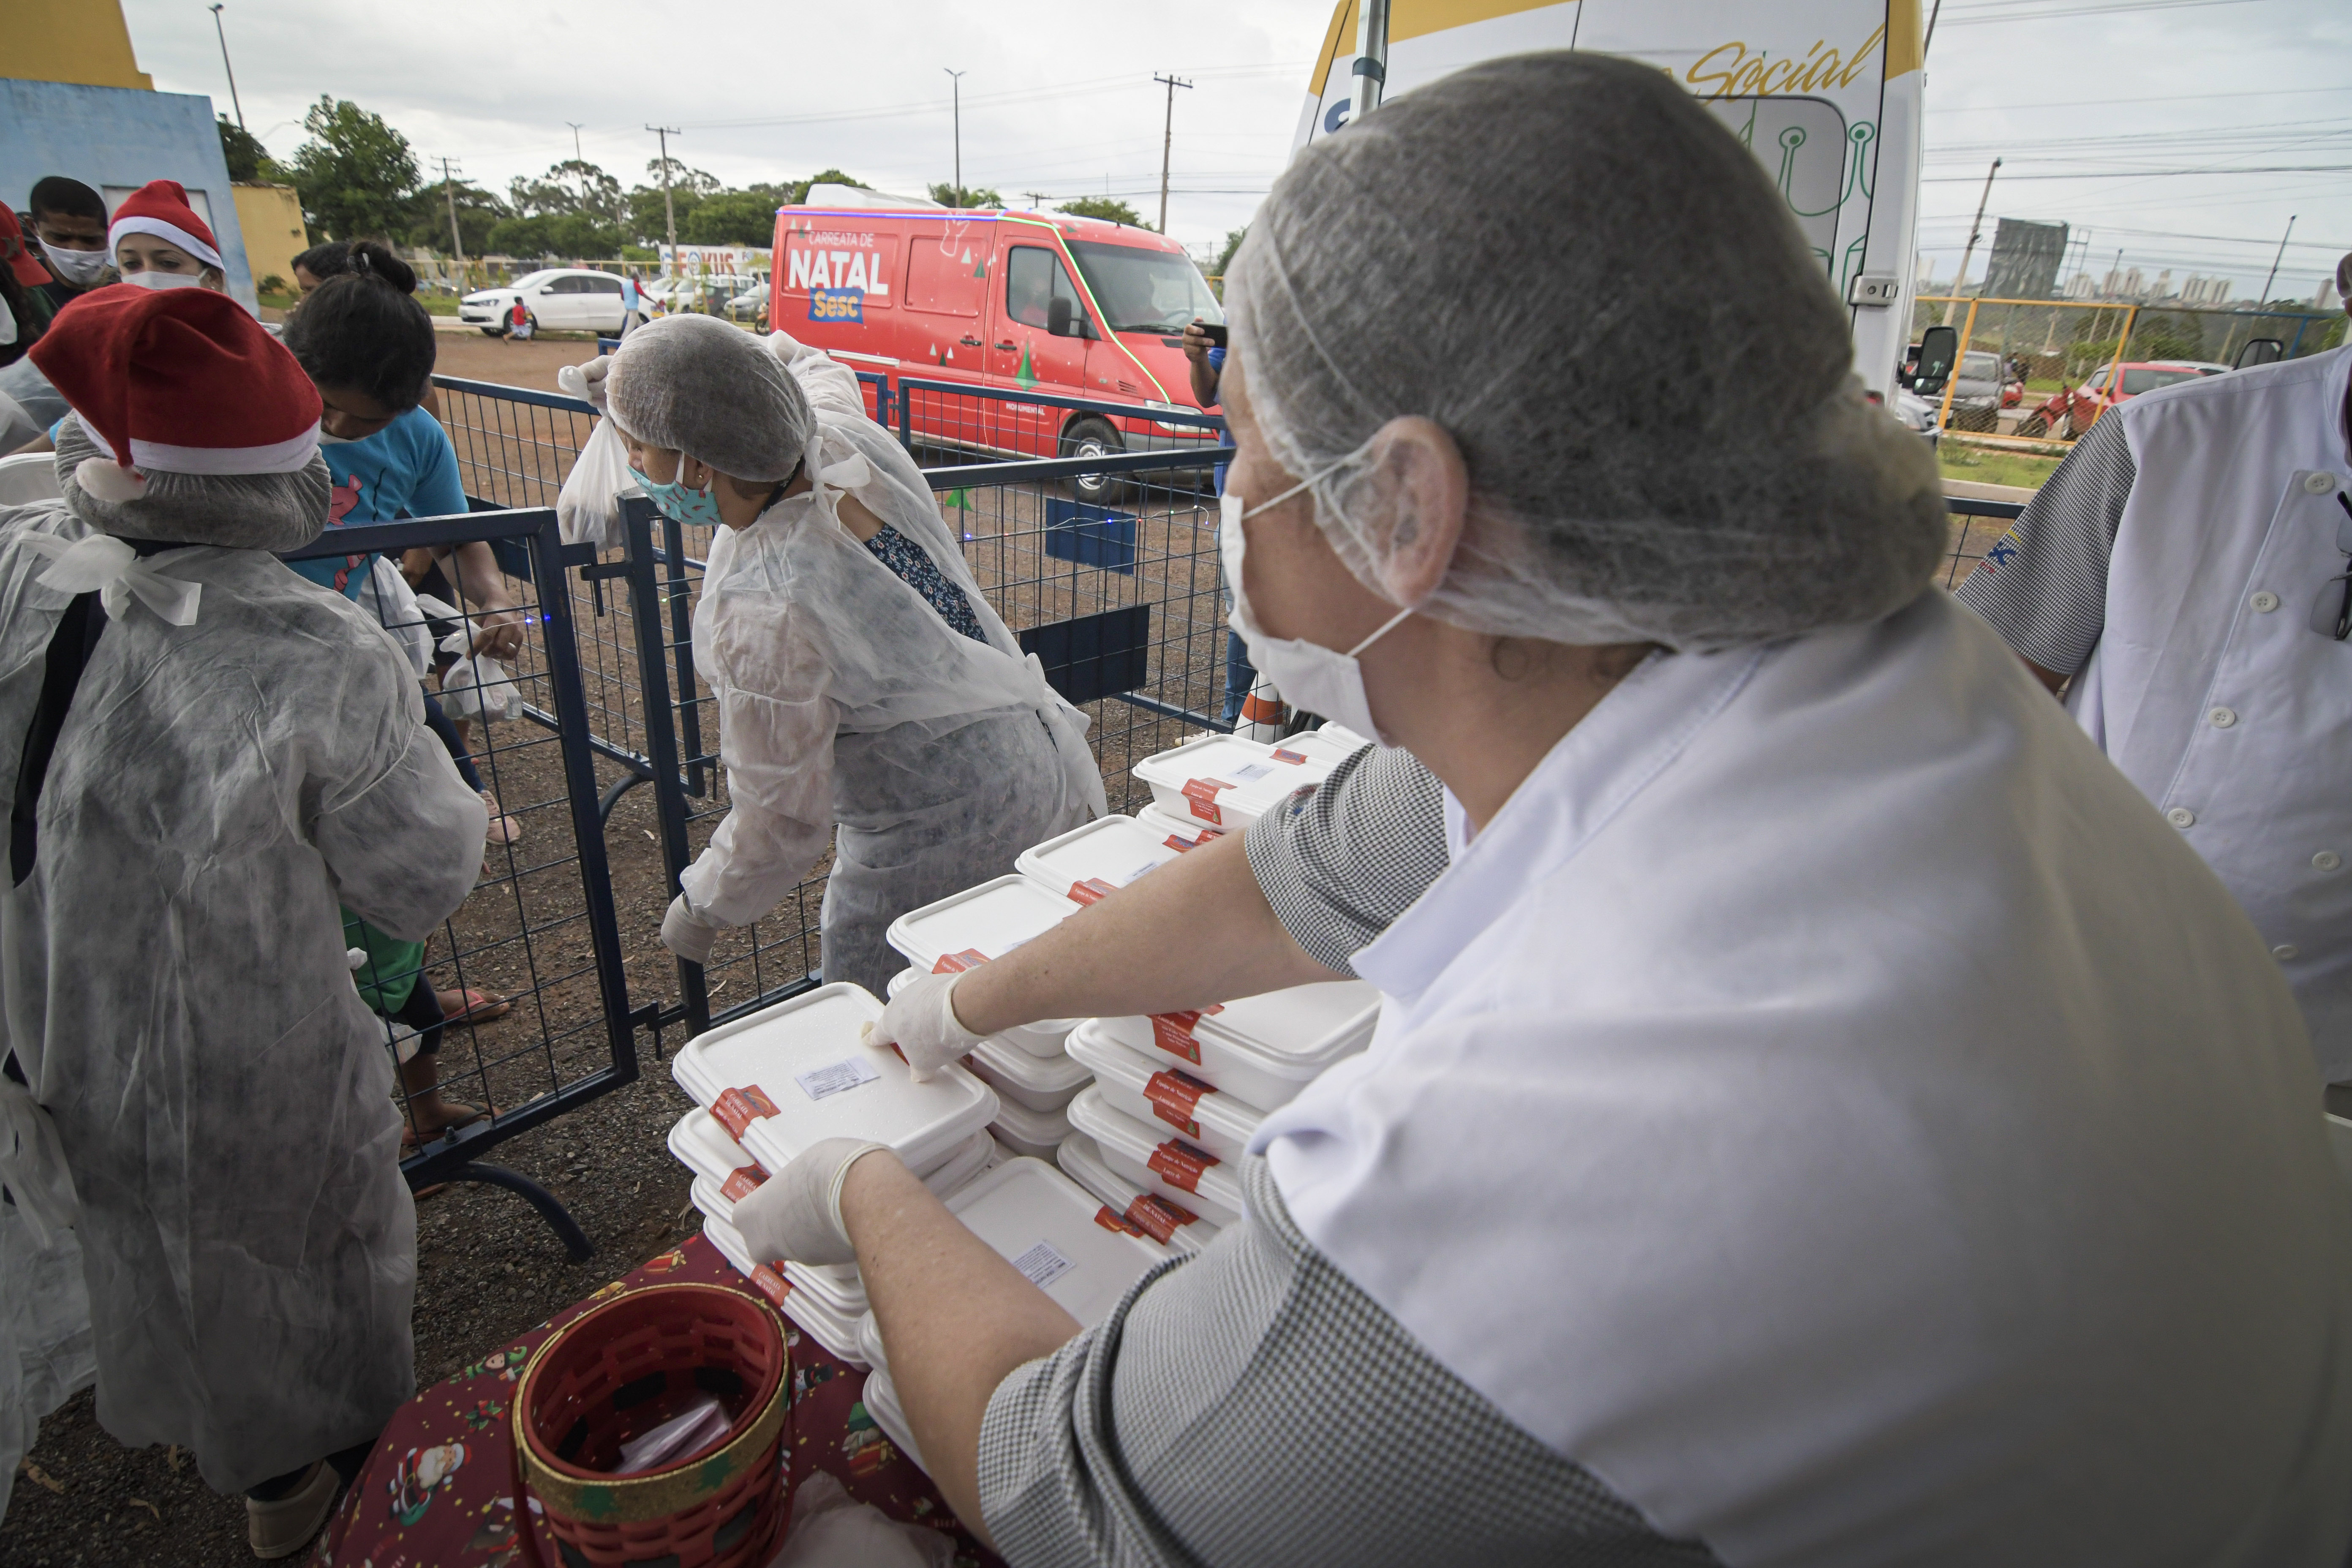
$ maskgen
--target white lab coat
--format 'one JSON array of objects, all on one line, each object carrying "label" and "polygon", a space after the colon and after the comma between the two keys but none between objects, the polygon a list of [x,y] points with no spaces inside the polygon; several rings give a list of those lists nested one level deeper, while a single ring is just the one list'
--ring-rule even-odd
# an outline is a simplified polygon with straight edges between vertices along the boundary
[{"label": "white lab coat", "polygon": [[2352,1081],[2352,646],[2311,632],[2308,614],[2324,584],[2347,568],[2337,532],[2349,520],[2337,498],[2352,481],[2352,450],[2343,411],[2352,348],[2186,384],[2139,396],[2116,409],[2138,471],[2114,540],[2102,636],[2068,700],[2084,728],[2212,867],[2247,910],[2299,998],[2325,1079]]},{"label": "white lab coat", "polygon": [[2352,1526],[2352,1207],[2330,1162],[2294,1003],[2242,911],[1979,620],[1936,590],[1886,621],[1759,649],[1654,658],[1569,733],[1475,839],[1420,901],[1353,961],[1388,996],[1374,1043],[1267,1118],[1256,1141],[1304,1232],[1450,1369],[1672,1535],[1698,1537],[1732,1566],[2340,1564]]},{"label": "white lab coat", "polygon": [[[259,551],[204,547],[170,555],[165,574],[203,584],[195,624],[176,628],[134,601],[105,626],[67,714],[40,801],[37,862],[23,885],[0,889],[0,992],[7,1038],[70,1172],[94,1341],[100,1422],[126,1445],[179,1444],[215,1489],[231,1493],[373,1436],[414,1387],[409,1316],[415,1273],[414,1212],[398,1167],[400,1122],[381,1027],[353,989],[338,900],[393,935],[421,940],[461,901],[478,876],[487,814],[424,724],[415,679],[397,649],[361,610]],[[36,582],[50,563],[26,537],[82,538],[86,525],[59,505],[0,514],[0,799],[10,799],[52,632],[71,595]],[[29,1282],[12,1268],[0,1282],[13,1299]]]},{"label": "white lab coat", "polygon": [[[808,466],[813,489],[778,502],[746,530],[717,529],[692,622],[696,663],[717,700],[731,811],[680,883],[691,908],[705,920],[733,927],[766,917],[835,840],[822,917],[824,973],[880,992],[898,966],[884,937],[896,916],[1010,869],[1021,850],[1105,811],[1100,776],[1084,738],[1088,721],[1059,698],[985,600],[912,460],[866,416],[854,375],[824,355],[784,341],[775,344],[819,416]],[[963,637],[839,524],[835,497],[849,492],[920,548],[963,593],[988,641]]]}]

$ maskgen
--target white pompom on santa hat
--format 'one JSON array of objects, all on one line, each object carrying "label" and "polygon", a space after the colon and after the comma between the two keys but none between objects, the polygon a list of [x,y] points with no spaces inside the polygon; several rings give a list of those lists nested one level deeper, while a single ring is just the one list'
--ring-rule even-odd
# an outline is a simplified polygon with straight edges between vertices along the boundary
[{"label": "white pompom on santa hat", "polygon": [[233,299],[204,288],[156,291],[118,284],[83,294],[59,311],[28,354],[74,411],[83,430],[109,459],[88,458],[75,471],[76,483],[95,499],[118,502],[137,499],[146,489],[145,472],[247,476],[298,472],[307,467],[318,449],[322,404],[316,388],[291,354]]},{"label": "white pompom on santa hat", "polygon": [[184,185],[172,180],[155,180],[135,191],[118,206],[108,231],[108,255],[112,258],[121,240],[128,234],[142,233],[158,237],[216,269],[225,266],[213,232],[190,206]]}]

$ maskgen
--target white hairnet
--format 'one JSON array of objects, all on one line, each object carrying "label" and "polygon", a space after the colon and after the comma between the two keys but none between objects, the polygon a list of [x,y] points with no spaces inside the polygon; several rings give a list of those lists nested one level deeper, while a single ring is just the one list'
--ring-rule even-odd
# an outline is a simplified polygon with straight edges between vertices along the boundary
[{"label": "white hairnet", "polygon": [[315,541],[330,521],[332,479],[323,459],[315,455],[304,469],[282,474],[212,475],[148,470],[145,494],[134,500],[112,501],[91,495],[79,485],[77,470],[84,460],[103,455],[75,416],[65,419],[57,431],[56,473],[66,507],[98,531],[123,538],[280,552],[298,548]]},{"label": "white hairnet", "polygon": [[605,383],[606,411],[624,431],[653,447],[677,449],[734,478],[758,482],[788,479],[808,452],[816,426],[807,400],[782,365],[751,335],[712,317],[683,315],[658,319],[629,333],[612,355]]},{"label": "white hairnet", "polygon": [[1865,399],[1850,372],[1846,316],[1769,180],[1748,151],[1657,69],[1606,56],[1554,51],[1489,62],[1417,89],[1302,153],[1278,181],[1230,268],[1228,305],[1244,397],[1275,458],[1314,488],[1319,526],[1354,574],[1379,592],[1382,563],[1413,524],[1370,440],[1391,419],[1421,415],[1445,427],[1464,452],[1472,489],[1470,518],[1446,575],[1421,610],[1473,630],[1580,643],[1653,639],[1675,647],[1713,647],[1875,618],[1915,598],[1946,547],[1947,525],[1929,448]]}]

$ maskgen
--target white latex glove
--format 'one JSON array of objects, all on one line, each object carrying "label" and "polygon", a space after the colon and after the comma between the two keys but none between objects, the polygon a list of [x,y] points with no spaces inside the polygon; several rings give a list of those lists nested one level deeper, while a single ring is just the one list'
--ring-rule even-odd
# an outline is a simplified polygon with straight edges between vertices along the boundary
[{"label": "white latex glove", "polygon": [[724,928],[708,923],[696,914],[682,893],[674,899],[666,914],[660,931],[661,943],[678,957],[698,964],[706,963],[719,931]]},{"label": "white latex glove", "polygon": [[816,1142],[735,1204],[732,1222],[757,1262],[788,1259],[814,1266],[856,1262],[856,1255],[840,1215],[840,1191],[852,1163],[870,1152],[888,1152],[887,1145],[839,1136]]},{"label": "white latex glove", "polygon": [[929,1081],[940,1068],[957,1060],[981,1043],[982,1038],[965,1026],[953,1010],[952,992],[962,973],[925,974],[887,1003],[880,1018],[864,1028],[866,1043],[880,1049],[897,1045],[916,1082]]},{"label": "white latex glove", "polygon": [[560,389],[567,395],[588,401],[601,416],[606,413],[607,378],[612,362],[612,355],[600,355],[582,364],[559,368],[557,380]]}]

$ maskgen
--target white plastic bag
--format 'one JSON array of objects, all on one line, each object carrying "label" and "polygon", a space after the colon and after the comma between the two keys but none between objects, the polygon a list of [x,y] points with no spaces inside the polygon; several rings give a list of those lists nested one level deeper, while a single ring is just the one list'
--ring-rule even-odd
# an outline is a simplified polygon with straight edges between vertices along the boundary
[{"label": "white plastic bag", "polygon": [[870,1505],[854,1503],[837,1478],[819,1469],[801,1483],[794,1496],[790,1531],[770,1568],[950,1568],[954,1558],[954,1540],[940,1530],[893,1521]]},{"label": "white plastic bag", "polygon": [[609,419],[599,419],[559,492],[557,507],[561,538],[566,543],[591,542],[600,549],[618,547],[623,538],[618,496],[636,484],[628,465],[625,447]]},{"label": "white plastic bag", "polygon": [[379,553],[373,559],[368,580],[358,595],[362,607],[373,614],[401,647],[419,678],[429,674],[433,661],[434,638],[423,607],[392,557]]},{"label": "white plastic bag", "polygon": [[520,692],[501,662],[488,653],[470,654],[470,627],[452,634],[441,643],[441,652],[457,655],[456,661],[442,673],[440,683],[442,708],[452,720],[502,721],[515,717],[520,709]]}]

